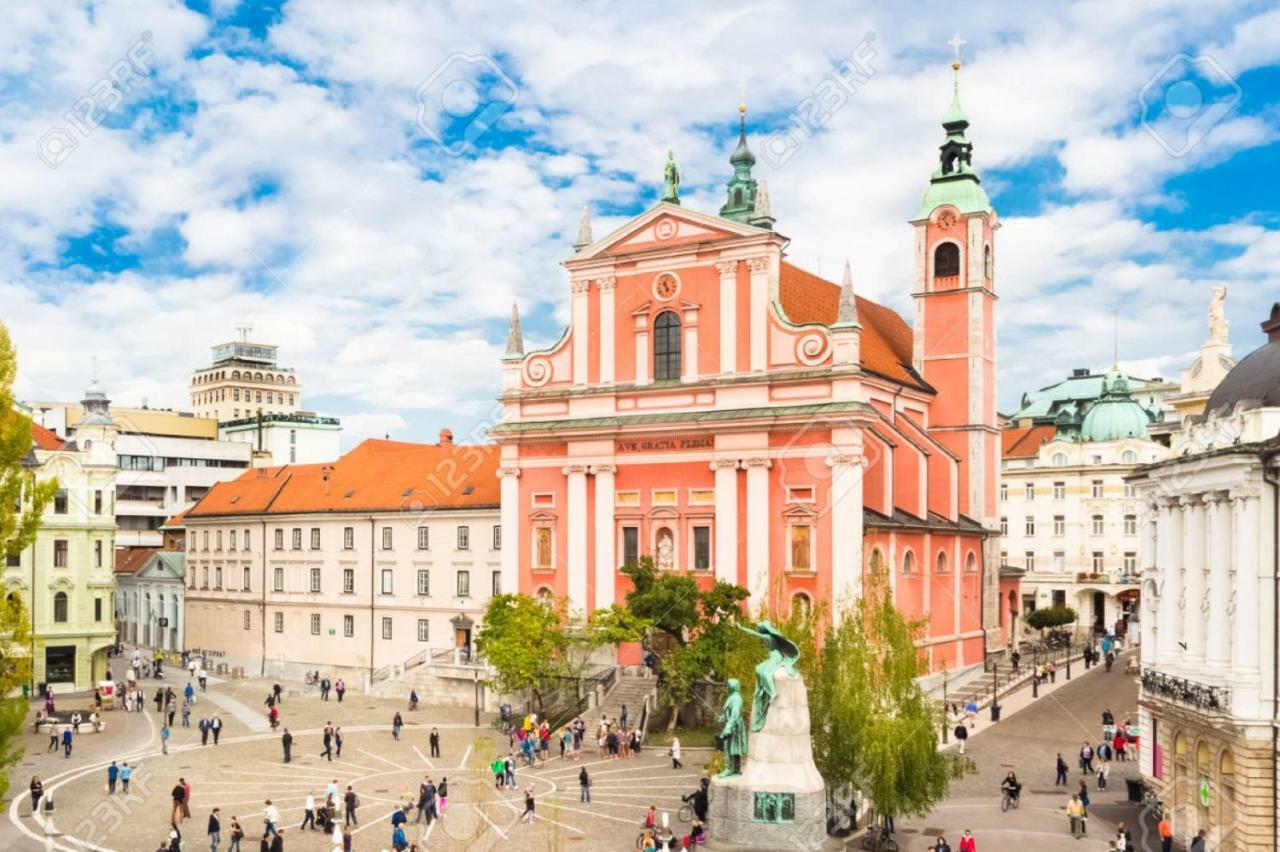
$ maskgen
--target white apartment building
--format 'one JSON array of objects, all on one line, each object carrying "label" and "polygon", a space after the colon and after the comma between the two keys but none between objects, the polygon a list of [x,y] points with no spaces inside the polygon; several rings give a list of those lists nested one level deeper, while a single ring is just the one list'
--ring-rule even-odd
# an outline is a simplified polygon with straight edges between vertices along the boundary
[{"label": "white apartment building", "polygon": [[275,676],[298,677],[312,668],[343,677],[355,688],[382,669],[442,658],[469,660],[474,646],[474,630],[491,595],[500,591],[502,536],[496,454],[488,446],[454,445],[447,429],[436,446],[368,439],[333,463],[253,470],[232,481],[219,484],[184,516],[187,552],[186,641],[188,648],[206,651],[216,661]]},{"label": "white apartment building", "polygon": [[252,448],[257,464],[270,466],[332,462],[340,456],[341,426],[338,418],[320,416],[310,412],[296,412],[289,414],[264,414],[221,423],[217,432],[222,439]]},{"label": "white apartment building", "polygon": [[1147,438],[1150,415],[1130,394],[1126,377],[1114,371],[1104,377],[1102,395],[1080,415],[1059,415],[1057,426],[1022,426],[1005,430],[1000,492],[1002,563],[1026,570],[1022,583],[1022,612],[1052,606],[1070,606],[1076,610],[1080,629],[1127,631],[1138,614],[1140,526],[1143,508],[1134,487],[1124,481],[1137,467],[1167,458],[1169,450]]},{"label": "white apartment building", "polygon": [[122,548],[116,551],[115,570],[117,589],[117,634],[120,641],[145,647],[179,652],[184,649],[185,552],[150,548]]}]

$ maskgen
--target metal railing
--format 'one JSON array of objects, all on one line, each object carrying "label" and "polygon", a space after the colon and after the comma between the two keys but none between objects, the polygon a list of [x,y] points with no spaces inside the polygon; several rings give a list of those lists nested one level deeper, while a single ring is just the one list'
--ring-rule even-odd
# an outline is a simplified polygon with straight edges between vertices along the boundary
[{"label": "metal railing", "polygon": [[556,730],[578,716],[589,706],[592,697],[597,695],[602,698],[616,685],[618,676],[618,666],[613,666],[600,671],[589,677],[577,679],[578,698],[564,708],[554,708],[546,714],[552,730]]}]

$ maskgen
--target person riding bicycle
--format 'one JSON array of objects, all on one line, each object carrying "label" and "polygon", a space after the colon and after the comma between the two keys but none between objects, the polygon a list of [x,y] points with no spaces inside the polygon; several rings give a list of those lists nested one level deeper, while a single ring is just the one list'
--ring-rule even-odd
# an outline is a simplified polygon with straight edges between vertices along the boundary
[{"label": "person riding bicycle", "polygon": [[682,802],[691,804],[695,815],[699,822],[705,822],[707,818],[708,804],[709,778],[705,777],[700,779],[698,790],[681,797]]},{"label": "person riding bicycle", "polygon": [[1018,801],[1020,796],[1021,785],[1013,771],[1009,771],[1006,777],[1001,783],[1001,790],[1003,795],[1008,797],[1015,805]]}]

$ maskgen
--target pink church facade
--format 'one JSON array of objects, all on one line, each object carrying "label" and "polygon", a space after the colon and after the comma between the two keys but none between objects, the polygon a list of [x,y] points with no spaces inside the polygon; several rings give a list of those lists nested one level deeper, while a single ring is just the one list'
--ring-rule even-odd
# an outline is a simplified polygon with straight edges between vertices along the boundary
[{"label": "pink church facade", "polygon": [[571,610],[585,613],[623,601],[631,583],[619,568],[647,554],[663,569],[737,583],[776,609],[856,598],[873,575],[886,580],[901,611],[927,623],[921,644],[934,668],[974,665],[1006,642],[1011,584],[1001,589],[996,502],[1000,447],[996,416],[994,236],[999,223],[970,165],[958,101],[943,120],[949,135],[920,211],[910,222],[915,246],[914,323],[854,293],[849,268],[839,286],[787,261],[788,238],[774,230],[766,187],[753,180],[745,133],[740,134],[726,204],[717,215],[687,209],[672,195],[600,240],[592,240],[585,215],[575,254],[565,262],[571,293],[571,324],[556,345],[525,353],[516,317],[503,367],[504,423],[491,432],[500,447],[501,513],[509,538],[502,552],[503,589],[567,598]]}]

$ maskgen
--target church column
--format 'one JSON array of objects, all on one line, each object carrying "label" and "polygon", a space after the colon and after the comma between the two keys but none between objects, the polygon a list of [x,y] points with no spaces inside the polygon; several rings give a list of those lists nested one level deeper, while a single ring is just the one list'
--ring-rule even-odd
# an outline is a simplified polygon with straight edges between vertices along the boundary
[{"label": "church column", "polygon": [[589,280],[576,280],[571,282],[572,299],[571,304],[571,320],[573,332],[572,358],[573,362],[573,381],[576,386],[588,384],[589,346],[591,337],[588,307]]},{"label": "church column", "polygon": [[1217,491],[1206,494],[1209,529],[1206,551],[1208,566],[1207,660],[1210,672],[1218,676],[1225,676],[1230,660],[1230,628],[1228,624],[1228,609],[1230,605],[1231,585],[1230,569],[1232,561],[1231,509],[1226,492]]},{"label": "church column", "polygon": [[594,609],[605,609],[615,603],[615,563],[616,557],[614,511],[616,466],[611,464],[592,465],[591,471],[595,476],[595,553],[594,576],[595,582]]},{"label": "church column", "polygon": [[769,570],[769,536],[770,532],[769,489],[769,469],[772,463],[768,458],[756,457],[746,459],[747,481],[747,587],[751,595],[750,602],[752,606],[763,600],[768,590]]},{"label": "church column", "polygon": [[715,575],[717,580],[735,584],[738,582],[737,570],[738,562],[738,495],[737,486],[739,462],[735,459],[718,459],[711,462],[715,483]]},{"label": "church column", "polygon": [[1229,602],[1229,615],[1234,631],[1230,671],[1233,681],[1233,709],[1237,714],[1246,718],[1257,715],[1261,676],[1259,657],[1260,632],[1260,607],[1265,595],[1270,595],[1270,580],[1260,578],[1260,552],[1259,545],[1261,512],[1260,489],[1247,486],[1233,491],[1231,495],[1235,511],[1235,583]]},{"label": "church column", "polygon": [[514,465],[505,465],[498,468],[497,472],[500,479],[500,519],[504,546],[501,552],[500,562],[501,580],[501,593],[512,594],[520,591],[518,569],[520,549],[523,544],[519,518],[519,467]]},{"label": "church column", "polygon": [[717,262],[715,266],[720,276],[720,313],[719,326],[720,330],[719,365],[721,374],[730,374],[736,371],[737,357],[736,351],[737,333],[736,299],[737,291],[737,276],[738,260]]},{"label": "church column", "polygon": [[1182,628],[1180,610],[1183,600],[1181,565],[1182,541],[1182,509],[1175,498],[1162,498],[1160,502],[1157,539],[1158,552],[1157,565],[1162,584],[1159,603],[1159,615],[1158,662],[1163,667],[1180,666],[1182,654],[1179,644],[1182,636]]},{"label": "church column", "polygon": [[1201,495],[1189,495],[1181,498],[1184,519],[1183,554],[1184,576],[1183,641],[1187,644],[1183,662],[1190,668],[1197,669],[1204,663],[1205,615],[1201,605],[1206,599],[1205,564],[1205,505]]},{"label": "church column", "polygon": [[837,451],[828,456],[826,462],[832,471],[830,500],[831,560],[832,571],[831,580],[833,615],[838,619],[843,605],[862,597],[862,558],[863,522],[861,494],[860,458],[856,453]]},{"label": "church column", "polygon": [[587,572],[588,562],[587,539],[587,491],[586,484],[587,466],[579,464],[572,464],[562,468],[567,480],[567,588],[570,612],[585,615],[589,611],[587,595]]},{"label": "church column", "polygon": [[599,381],[606,384],[615,382],[615,303],[616,277],[610,276],[595,281],[599,291],[599,356],[600,372]]},{"label": "church column", "polygon": [[764,371],[768,366],[767,345],[769,294],[768,271],[770,258],[763,256],[747,259],[747,263],[750,273],[750,323],[750,355],[749,366],[752,371]]}]

